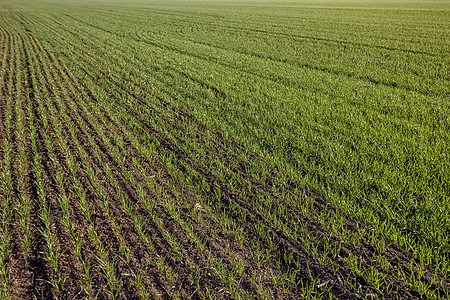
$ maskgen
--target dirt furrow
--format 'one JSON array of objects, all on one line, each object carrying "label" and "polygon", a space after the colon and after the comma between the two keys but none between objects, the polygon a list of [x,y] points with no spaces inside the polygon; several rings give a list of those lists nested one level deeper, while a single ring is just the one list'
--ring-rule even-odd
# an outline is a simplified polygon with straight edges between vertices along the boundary
[{"label": "dirt furrow", "polygon": [[[33,239],[31,246],[31,251],[24,269],[19,270],[21,277],[18,283],[19,288],[17,290],[19,297],[25,295],[29,296],[34,294],[49,299],[53,296],[52,289],[50,283],[51,269],[42,256],[45,251],[46,246],[43,238],[40,233],[43,227],[43,224],[39,217],[40,208],[37,184],[37,179],[34,171],[29,174],[31,201],[31,215],[29,224]],[[28,96],[27,99],[28,112],[32,115],[28,117],[30,132],[33,132],[33,128],[40,127],[36,121],[36,101],[34,93],[34,84],[32,77],[34,73],[33,66],[33,62],[28,49],[24,44],[24,71],[28,80],[27,87]],[[44,149],[42,137],[35,136],[31,135],[31,146],[30,161],[35,160]]]},{"label": "dirt furrow", "polygon": [[[0,84],[0,91],[1,89],[0,96],[0,143],[3,144],[4,140],[6,116],[7,96],[7,88],[9,80],[10,72],[11,48],[11,40],[10,36],[8,32],[2,30],[2,41],[1,39],[2,49],[1,56],[2,56]],[[3,146],[0,152],[0,159],[3,160]]]},{"label": "dirt furrow", "polygon": [[13,212],[10,206],[11,199],[13,192],[11,184],[12,180],[11,168],[11,132],[10,134],[12,108],[11,105],[12,92],[9,86],[13,80],[12,77],[14,73],[14,54],[13,47],[14,39],[5,31],[4,48],[2,54],[2,63],[0,87],[1,87],[0,96],[0,189],[0,258],[0,297],[8,297],[10,294],[10,288],[12,279],[10,270],[11,266],[11,241],[13,237],[11,230],[11,216]]},{"label": "dirt furrow", "polygon": [[13,249],[11,259],[12,263],[11,272],[13,297],[19,297],[26,294],[24,281],[31,276],[27,267],[28,263],[29,247],[31,243],[32,235],[29,225],[31,217],[31,200],[32,196],[30,176],[31,146],[30,142],[31,138],[29,133],[27,121],[29,112],[27,106],[28,87],[27,70],[25,61],[23,39],[22,37],[18,37],[17,56],[18,71],[16,74],[16,80],[15,84],[17,88],[16,100],[17,104],[15,108],[16,120],[16,132],[14,143],[16,156],[13,162],[13,176],[16,183],[16,192],[18,202],[15,206],[16,210],[14,221],[15,228],[14,229]]}]

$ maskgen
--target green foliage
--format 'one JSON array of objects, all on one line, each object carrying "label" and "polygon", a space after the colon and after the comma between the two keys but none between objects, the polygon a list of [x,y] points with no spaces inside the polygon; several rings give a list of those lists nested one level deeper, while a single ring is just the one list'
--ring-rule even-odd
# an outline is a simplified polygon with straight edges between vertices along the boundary
[{"label": "green foliage", "polygon": [[[402,297],[448,298],[450,235],[450,156],[449,54],[448,9],[444,2],[390,3],[340,2],[260,2],[142,3],[58,2],[0,3],[1,122],[0,249],[0,298],[10,297],[13,262],[12,253],[18,247],[26,265],[30,256],[42,257],[49,277],[48,284],[54,297],[66,298],[72,280],[86,298],[122,298],[129,294],[146,299],[162,297],[179,298],[265,298]],[[67,271],[65,263],[77,265],[73,274]]]}]

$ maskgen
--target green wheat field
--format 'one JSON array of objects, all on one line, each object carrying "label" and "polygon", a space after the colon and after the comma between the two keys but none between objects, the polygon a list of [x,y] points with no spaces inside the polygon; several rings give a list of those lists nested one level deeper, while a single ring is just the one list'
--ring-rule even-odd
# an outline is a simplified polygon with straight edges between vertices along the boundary
[{"label": "green wheat field", "polygon": [[450,299],[450,1],[312,0],[285,1],[141,0],[66,0],[0,1],[0,299]]}]

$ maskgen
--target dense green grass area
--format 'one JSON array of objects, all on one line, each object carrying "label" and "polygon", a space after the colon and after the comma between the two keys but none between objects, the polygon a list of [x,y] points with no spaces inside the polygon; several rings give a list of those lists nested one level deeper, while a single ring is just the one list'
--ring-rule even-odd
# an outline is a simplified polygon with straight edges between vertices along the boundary
[{"label": "dense green grass area", "polygon": [[[170,1],[166,2],[138,1],[131,3],[116,1],[52,1],[15,4],[17,11],[13,18],[20,28],[40,41],[110,109],[119,111],[125,98],[115,98],[97,86],[109,87],[108,75],[151,105],[161,114],[166,113],[165,108],[152,103],[153,99],[163,99],[205,125],[204,132],[194,132],[191,123],[183,123],[185,132],[195,134],[194,139],[154,121],[154,125],[174,141],[183,140],[178,145],[189,157],[203,159],[199,164],[214,173],[232,187],[234,182],[244,182],[224,165],[219,165],[192,140],[210,141],[214,131],[246,150],[242,159],[248,162],[248,171],[264,183],[264,175],[276,173],[278,184],[288,186],[292,182],[316,191],[351,219],[357,220],[376,236],[411,253],[422,267],[432,266],[445,278],[449,277],[450,267],[450,9],[448,1],[419,2],[345,1]],[[168,155],[167,162],[180,168],[180,180],[207,199],[212,191],[202,190],[201,180],[174,157]],[[151,118],[152,112],[135,105],[139,116]],[[9,5],[0,0],[0,11]],[[300,200],[293,197],[292,203],[301,206]]]},{"label": "dense green grass area", "polygon": [[[430,251],[434,263],[447,263],[449,250],[450,187],[449,148],[450,137],[449,66],[449,11],[434,10],[433,3],[425,10],[414,10],[414,4],[404,3],[404,7],[383,9],[383,5],[367,8],[349,3],[343,7],[312,6],[291,2],[284,6],[273,5],[261,6],[256,3],[183,3],[126,5],[135,9],[124,9],[122,5],[65,4],[53,4],[39,13],[61,23],[87,43],[87,48],[122,66],[124,74],[150,85],[150,78],[158,81],[158,88],[170,94],[178,104],[194,114],[199,119],[265,157],[267,164],[277,166],[305,184],[318,190],[351,214],[373,226],[401,245],[416,251]],[[50,31],[45,37],[54,48],[65,44],[54,42]],[[131,63],[139,64],[141,74],[127,66]],[[49,28],[58,26],[47,20]]]}]

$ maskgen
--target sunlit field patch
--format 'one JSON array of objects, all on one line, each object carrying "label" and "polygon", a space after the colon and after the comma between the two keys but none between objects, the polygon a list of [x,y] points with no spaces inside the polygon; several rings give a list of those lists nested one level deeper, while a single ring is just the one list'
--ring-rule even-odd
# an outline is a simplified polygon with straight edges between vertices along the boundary
[{"label": "sunlit field patch", "polygon": [[281,1],[138,1],[22,1],[8,2],[0,0],[0,299],[330,299],[448,299],[450,262],[450,84],[450,18],[448,2]]}]

